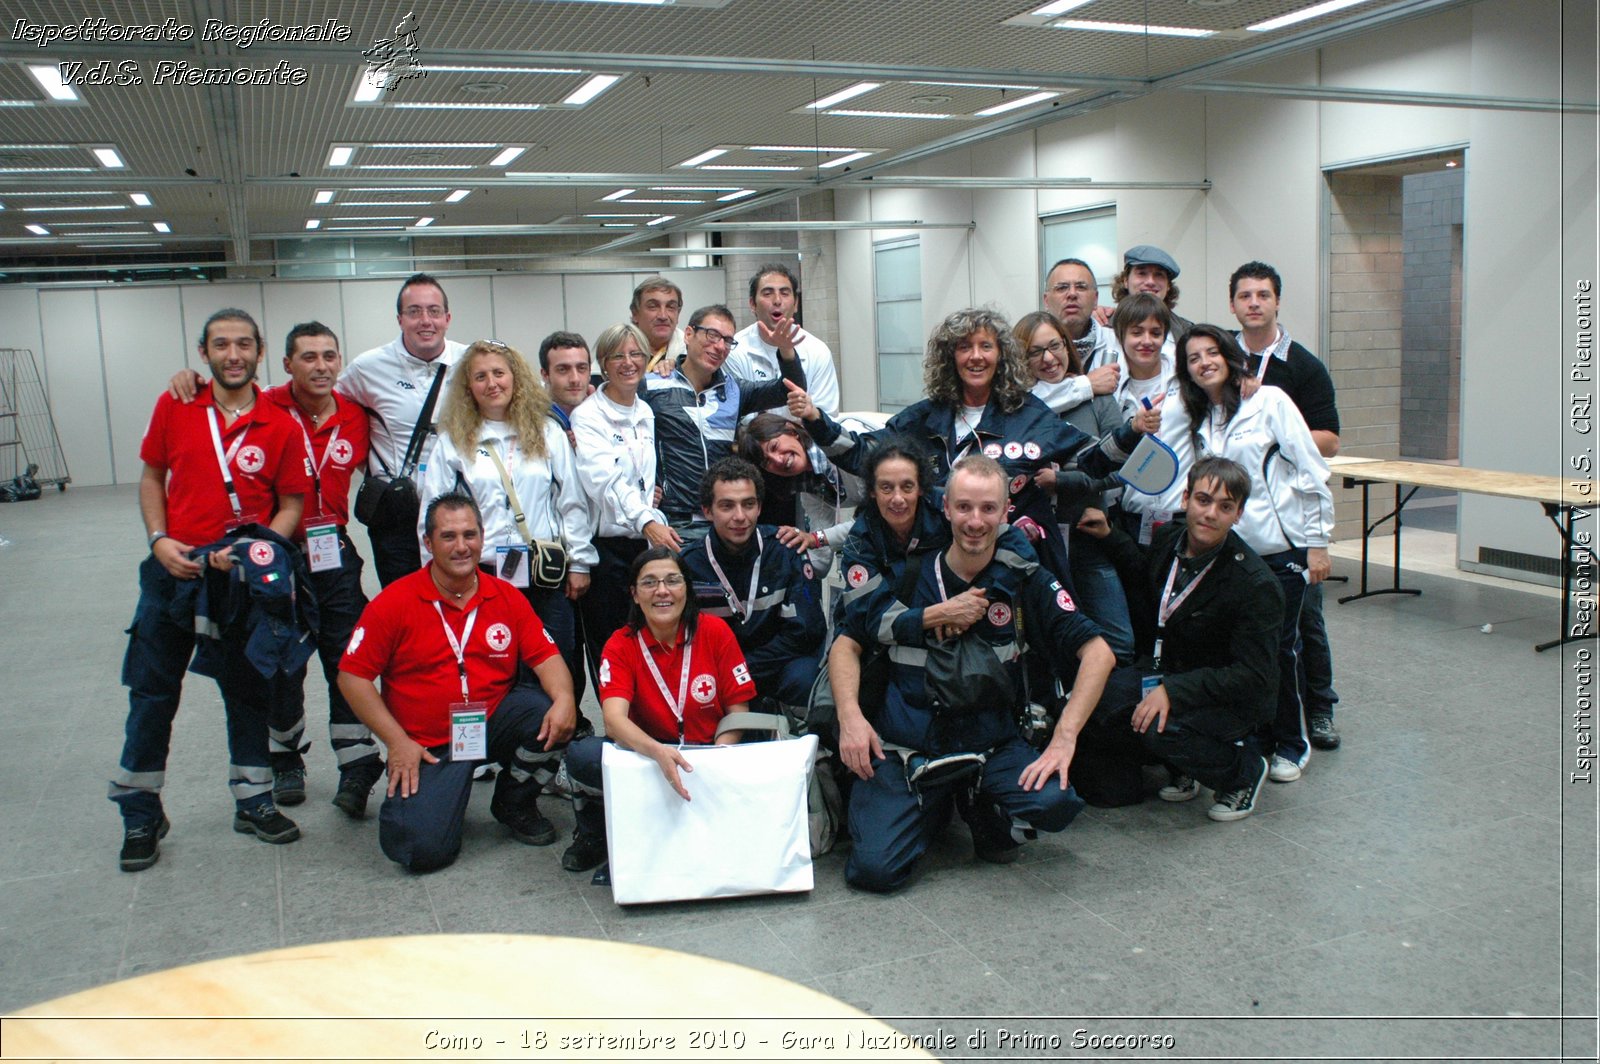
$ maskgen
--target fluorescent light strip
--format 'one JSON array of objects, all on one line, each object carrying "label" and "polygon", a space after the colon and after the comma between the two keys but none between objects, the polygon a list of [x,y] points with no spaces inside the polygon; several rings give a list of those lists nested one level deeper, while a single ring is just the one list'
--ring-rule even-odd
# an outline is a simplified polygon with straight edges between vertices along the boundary
[{"label": "fluorescent light strip", "polygon": [[844,147],[821,147],[799,146],[761,145],[752,145],[746,149],[750,151],[789,152],[842,153],[854,152],[859,149]]},{"label": "fluorescent light strip", "polygon": [[404,193],[427,192],[442,192],[447,191],[447,186],[415,186],[411,187],[365,187],[354,189],[353,191],[368,193]]},{"label": "fluorescent light strip", "polygon": [[331,167],[339,167],[349,165],[355,150],[352,146],[335,146],[331,150],[327,165]]},{"label": "fluorescent light strip", "polygon": [[362,170],[406,170],[410,171],[425,170],[434,171],[453,170],[457,171],[478,169],[477,165],[469,164],[358,164],[355,169]]},{"label": "fluorescent light strip", "polygon": [[503,150],[490,161],[489,165],[499,167],[508,165],[527,150],[523,147],[508,147]]},{"label": "fluorescent light strip", "polygon": [[582,217],[591,218],[650,218],[656,215],[644,212],[609,212],[607,213],[586,213]]},{"label": "fluorescent light strip", "polygon": [[166,234],[171,232],[171,229],[167,222],[156,222],[152,223],[152,228],[158,233]]},{"label": "fluorescent light strip", "polygon": [[836,168],[870,156],[873,152],[863,151],[857,151],[850,154],[820,164],[819,169]]},{"label": "fluorescent light strip", "polygon": [[360,207],[386,207],[409,206],[422,206],[431,205],[435,200],[392,200],[390,201],[345,201],[339,205],[347,208]]},{"label": "fluorescent light strip", "polygon": [[435,220],[435,218],[431,216],[424,216],[418,218],[415,223],[415,227],[420,228],[432,225]]},{"label": "fluorescent light strip", "polygon": [[335,196],[335,190],[319,190],[315,192],[314,203],[318,205],[325,205],[331,203]]},{"label": "fluorescent light strip", "polygon": [[784,165],[749,165],[727,164],[713,164],[700,167],[701,169],[713,171],[756,171],[779,172],[792,172],[800,170],[800,166]]},{"label": "fluorescent light strip", "polygon": [[459,203],[470,195],[471,190],[467,189],[456,189],[444,198],[446,203]]},{"label": "fluorescent light strip", "polygon": [[1093,0],[1054,0],[1030,13],[1035,16],[1046,17],[1058,16],[1076,8],[1084,6]]},{"label": "fluorescent light strip", "polygon": [[751,189],[741,189],[729,193],[729,194],[718,197],[718,202],[730,202],[745,198],[755,194],[757,190]]},{"label": "fluorescent light strip", "polygon": [[675,192],[726,192],[739,190],[736,186],[653,186],[650,191]]},{"label": "fluorescent light strip", "polygon": [[549,105],[533,103],[454,102],[397,102],[390,106],[401,109],[442,109],[489,110],[537,111],[546,109]]},{"label": "fluorescent light strip", "polygon": [[126,232],[120,231],[91,231],[82,233],[70,234],[74,239],[88,237],[119,237],[133,235]]},{"label": "fluorescent light strip", "polygon": [[545,74],[558,75],[568,75],[585,73],[581,68],[516,67],[508,66],[448,65],[430,65],[419,68],[426,72],[494,73],[503,74],[541,75]]},{"label": "fluorescent light strip", "polygon": [[657,217],[645,224],[648,226],[656,226],[671,221],[677,216],[669,214]]},{"label": "fluorescent light strip", "polygon": [[602,201],[615,201],[631,195],[638,190],[630,188],[625,188],[613,192],[603,197],[601,197]]},{"label": "fluorescent light strip", "polygon": [[26,212],[60,212],[99,211],[114,210],[118,211],[130,209],[127,205],[117,204],[113,205],[50,206],[20,208]]},{"label": "fluorescent light strip", "polygon": [[818,99],[806,105],[806,109],[819,110],[825,110],[837,104],[872,91],[881,87],[883,83],[873,82],[861,82]]},{"label": "fluorescent light strip", "polygon": [[648,198],[647,198],[628,198],[615,201],[624,204],[673,205],[692,205],[701,204],[706,201],[699,199]]},{"label": "fluorescent light strip", "polygon": [[1327,0],[1325,2],[1248,26],[1247,30],[1257,32],[1267,32],[1328,14],[1354,6],[1367,0]]},{"label": "fluorescent light strip", "polygon": [[91,227],[110,228],[137,228],[142,227],[144,223],[133,221],[115,221],[96,220],[92,221],[60,221],[48,223],[58,228],[87,228]]},{"label": "fluorescent light strip", "polygon": [[157,248],[162,247],[162,242],[150,241],[142,242],[119,242],[97,243],[77,243],[76,246],[84,248],[104,249],[119,248]]},{"label": "fluorescent light strip", "polygon": [[91,149],[93,154],[104,168],[124,168],[126,164],[115,149],[111,147],[100,147]]},{"label": "fluorescent light strip", "polygon": [[29,64],[28,70],[50,98],[59,101],[78,101],[79,97],[75,90],[61,80],[59,68],[50,64]]},{"label": "fluorescent light strip", "polygon": [[0,173],[87,173],[96,172],[93,167],[0,167]]},{"label": "fluorescent light strip", "polygon": [[679,167],[696,167],[728,153],[728,149],[714,148],[705,151],[681,162]]},{"label": "fluorescent light strip", "polygon": [[498,148],[501,144],[494,142],[381,142],[366,145],[370,148],[392,150],[417,149],[452,149],[477,150]]},{"label": "fluorescent light strip", "polygon": [[1135,23],[1091,21],[1085,20],[1061,20],[1050,24],[1051,28],[1158,36],[1167,36],[1191,38],[1202,38],[1214,36],[1216,31],[1198,28],[1150,25]]},{"label": "fluorescent light strip", "polygon": [[134,205],[142,207],[148,207],[152,206],[152,200],[147,194],[141,193],[130,193],[130,199]]},{"label": "fluorescent light strip", "polygon": [[948,81],[913,81],[908,84],[936,87],[954,87],[988,89],[999,89],[1021,91],[1032,91],[1038,89],[1038,85],[1024,84],[1011,84],[987,82],[983,83]]},{"label": "fluorescent light strip", "polygon": [[400,215],[366,216],[348,216],[331,218],[329,221],[343,223],[377,221],[394,221],[411,219],[414,215],[406,214]]},{"label": "fluorescent light strip", "polygon": [[76,150],[76,146],[68,144],[50,143],[0,143],[0,151],[19,150]]},{"label": "fluorescent light strip", "polygon": [[50,231],[42,225],[29,224],[24,227],[36,235],[46,236],[50,235]]},{"label": "fluorescent light strip", "polygon": [[1055,98],[1062,95],[1058,92],[1050,91],[1041,91],[1021,97],[975,112],[974,117],[988,117],[1023,108]]},{"label": "fluorescent light strip", "polygon": [[0,99],[0,108],[30,108],[36,106],[36,101],[28,100]]},{"label": "fluorescent light strip", "polygon": [[621,80],[622,75],[602,74],[595,74],[576,90],[564,99],[563,103],[572,106],[582,106],[591,101]]},{"label": "fluorescent light strip", "polygon": [[17,191],[7,193],[8,198],[35,197],[62,197],[85,196],[115,196],[120,194],[112,191],[93,191],[57,190],[55,191]]},{"label": "fluorescent light strip", "polygon": [[340,226],[328,226],[329,231],[394,231],[403,230],[409,227],[401,226],[386,225],[376,226],[361,226],[344,225]]},{"label": "fluorescent light strip", "polygon": [[386,74],[381,83],[376,83],[369,75],[370,71],[363,71],[358,77],[352,98],[355,103],[372,103],[381,98],[387,87],[388,81]]},{"label": "fluorescent light strip", "polygon": [[951,114],[912,112],[865,110],[834,109],[824,112],[831,116],[860,117],[896,119],[921,119],[940,120],[953,118]]},{"label": "fluorescent light strip", "polygon": [[606,222],[601,224],[601,228],[633,228],[637,227],[635,223]]},{"label": "fluorescent light strip", "polygon": [[305,222],[305,229],[310,230],[315,230],[320,228],[321,224],[320,220],[312,219]]}]

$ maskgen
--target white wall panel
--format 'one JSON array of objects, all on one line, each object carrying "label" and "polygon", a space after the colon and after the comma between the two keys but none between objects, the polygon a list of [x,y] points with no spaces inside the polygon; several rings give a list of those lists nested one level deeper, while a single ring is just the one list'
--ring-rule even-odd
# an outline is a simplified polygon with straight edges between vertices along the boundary
[{"label": "white wall panel", "polygon": [[[179,295],[182,311],[184,351],[189,363],[204,371],[197,361],[197,350],[201,331],[208,317],[214,312],[227,308],[242,308],[260,324],[263,318],[261,283],[253,281],[186,285],[144,289],[138,291],[176,291]],[[263,386],[271,386],[283,378],[281,367],[268,359],[263,361],[262,370],[258,378]],[[269,340],[267,347],[271,351],[270,336],[264,328],[262,337]]]},{"label": "white wall panel", "polygon": [[32,351],[43,375],[43,340],[40,323],[39,290],[30,287],[4,286],[0,288],[0,347],[24,348]]},{"label": "white wall panel", "polygon": [[109,287],[96,292],[102,346],[115,483],[134,483],[144,466],[139,457],[139,445],[155,403],[172,373],[186,364],[210,376],[201,360],[185,345],[178,287]]},{"label": "white wall panel", "polygon": [[[339,281],[338,285],[343,313],[343,327],[340,338],[347,358],[352,358],[367,350],[390,342],[400,334],[395,307],[400,282],[386,279],[377,281],[361,280]],[[452,322],[450,338],[458,338]]]},{"label": "white wall panel", "polygon": [[44,348],[47,352],[47,385],[58,430],[73,483],[86,486],[112,484],[113,480],[104,377],[101,358],[100,329],[96,305],[96,289],[46,289],[39,292]]},{"label": "white wall panel", "polygon": [[[442,279],[448,294],[452,319],[448,332],[448,338],[468,345],[477,339],[496,338],[494,330],[495,318],[491,290],[491,280],[487,277],[454,277]],[[398,295],[398,283],[394,283],[394,292]]]},{"label": "white wall panel", "polygon": [[562,303],[562,277],[554,275],[503,275],[492,278],[494,311],[493,336],[523,352],[531,364],[535,361],[539,344],[546,335],[565,327]]},{"label": "white wall panel", "polygon": [[[660,274],[680,287],[684,295],[684,312],[680,325],[686,324],[687,316],[699,307],[724,302],[727,298],[726,270],[709,270],[667,270]],[[750,320],[748,301],[742,301],[729,306],[735,317],[735,324],[741,327]],[[622,316],[612,322],[625,320],[627,307],[631,298],[631,288],[652,275],[648,273],[636,273],[631,276],[629,297],[621,303]],[[735,264],[732,269],[754,270],[759,264],[755,259],[743,257],[730,260]],[[739,283],[741,289],[748,280],[746,276]]]},{"label": "white wall panel", "polygon": [[[607,327],[628,319],[628,309],[635,284],[649,274],[567,274],[562,277],[562,298],[565,311],[565,327],[581,334],[592,342]],[[686,303],[686,312],[679,325],[686,324],[687,311],[695,305]],[[721,299],[720,283],[716,298]]]},{"label": "white wall panel", "polygon": [[[276,380],[287,379],[281,368],[287,333],[297,324],[318,321],[334,330],[342,345],[348,344],[342,332],[342,313],[339,286],[328,282],[262,282],[264,310],[263,330],[266,340],[266,359]],[[347,359],[355,354],[347,346],[341,346],[341,350]]]}]

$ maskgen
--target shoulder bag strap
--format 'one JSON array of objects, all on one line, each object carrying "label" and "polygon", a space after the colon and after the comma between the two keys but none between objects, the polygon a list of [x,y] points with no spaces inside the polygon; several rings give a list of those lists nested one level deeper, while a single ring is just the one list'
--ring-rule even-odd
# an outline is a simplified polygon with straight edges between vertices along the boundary
[{"label": "shoulder bag strap", "polygon": [[531,550],[534,546],[534,541],[526,521],[524,510],[505,466],[498,452],[498,445],[493,441],[489,441],[487,448],[488,453],[496,467],[503,487],[505,491],[519,532]]},{"label": "shoulder bag strap", "polygon": [[436,373],[418,420],[414,427],[403,458],[400,476],[408,477],[413,473],[421,455],[422,448],[427,438],[432,422],[432,416],[447,368],[440,365]]}]

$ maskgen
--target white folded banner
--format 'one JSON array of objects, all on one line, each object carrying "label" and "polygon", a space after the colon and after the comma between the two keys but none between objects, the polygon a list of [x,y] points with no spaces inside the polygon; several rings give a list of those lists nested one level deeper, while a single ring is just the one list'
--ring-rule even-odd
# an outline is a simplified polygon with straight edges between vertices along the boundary
[{"label": "white folded banner", "polygon": [[681,777],[692,799],[686,802],[670,788],[655,761],[607,742],[601,759],[613,900],[621,905],[812,890],[814,884],[808,822],[807,785],[817,751],[817,737],[807,736],[796,740],[757,742],[736,745],[684,747],[682,753],[695,769]]}]

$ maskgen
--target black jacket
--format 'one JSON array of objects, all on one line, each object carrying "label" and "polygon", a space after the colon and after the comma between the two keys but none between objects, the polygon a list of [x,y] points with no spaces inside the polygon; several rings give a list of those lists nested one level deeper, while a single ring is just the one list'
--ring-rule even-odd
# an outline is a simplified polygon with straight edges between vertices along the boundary
[{"label": "black jacket", "polygon": [[[1284,607],[1283,593],[1271,569],[1231,530],[1211,570],[1171,617],[1164,632],[1161,671],[1174,715],[1182,720],[1221,716],[1223,727],[1261,723],[1271,719],[1276,707],[1278,684],[1278,645]],[[1182,525],[1167,525],[1157,530],[1149,548],[1143,548],[1115,527],[1102,544],[1121,575],[1137,628],[1153,634],[1161,595],[1185,530]],[[1141,653],[1151,649],[1142,639]]]}]

